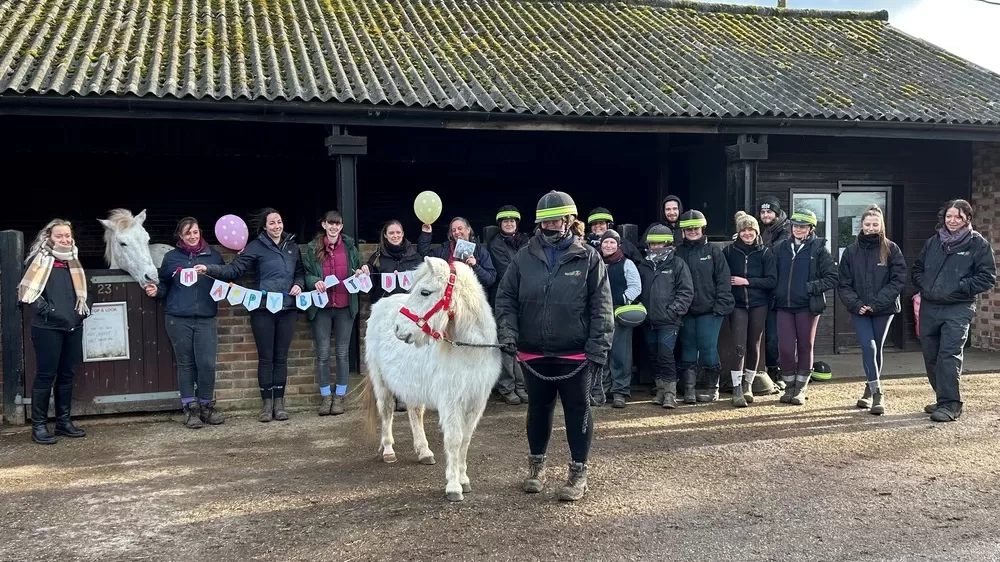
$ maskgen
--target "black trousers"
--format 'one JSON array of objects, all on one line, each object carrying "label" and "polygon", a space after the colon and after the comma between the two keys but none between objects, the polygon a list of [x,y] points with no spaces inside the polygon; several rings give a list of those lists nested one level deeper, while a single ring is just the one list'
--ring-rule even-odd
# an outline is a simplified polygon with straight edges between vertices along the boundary
[{"label": "black trousers", "polygon": [[258,309],[250,312],[251,327],[257,349],[258,359],[258,381],[262,399],[283,398],[287,379],[287,370],[288,354],[297,319],[297,311],[293,309],[283,310],[275,314],[265,309]]},{"label": "black trousers", "polygon": [[926,371],[930,384],[936,395],[937,406],[949,408],[953,413],[960,414],[963,409],[963,402],[960,390],[960,382],[964,361],[964,347],[969,334],[970,325],[975,315],[975,305],[965,304],[939,305],[923,301],[920,308],[920,341],[923,353]]},{"label": "black trousers", "polygon": [[58,387],[66,385],[72,386],[76,366],[82,361],[82,327],[71,332],[32,326],[31,335],[36,357],[37,372],[33,382],[33,391],[43,391],[48,392],[54,385]]},{"label": "black trousers", "polygon": [[579,362],[554,359],[539,359],[529,362],[531,369],[523,368],[526,389],[530,398],[527,415],[527,433],[530,454],[535,455],[546,454],[552,431],[555,405],[558,396],[563,406],[567,438],[572,460],[581,463],[587,462],[593,434],[593,420],[590,409],[589,389],[591,384],[589,370],[586,366],[578,373],[570,378],[558,381],[546,381],[531,373],[532,368],[543,376],[550,377],[566,375],[579,367]]}]

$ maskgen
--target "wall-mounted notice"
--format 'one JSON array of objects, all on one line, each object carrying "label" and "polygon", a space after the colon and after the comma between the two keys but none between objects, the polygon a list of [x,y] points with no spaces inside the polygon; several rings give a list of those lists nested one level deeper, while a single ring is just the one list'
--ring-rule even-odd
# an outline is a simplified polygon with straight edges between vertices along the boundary
[{"label": "wall-mounted notice", "polygon": [[87,362],[128,360],[130,356],[128,337],[128,326],[126,301],[95,303],[91,308],[91,315],[84,320],[83,331],[83,361]]}]

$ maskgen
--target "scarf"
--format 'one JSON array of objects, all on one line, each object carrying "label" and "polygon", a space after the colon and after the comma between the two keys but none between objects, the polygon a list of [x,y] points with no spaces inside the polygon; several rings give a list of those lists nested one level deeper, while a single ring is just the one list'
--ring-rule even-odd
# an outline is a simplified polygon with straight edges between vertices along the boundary
[{"label": "scarf", "polygon": [[408,243],[405,239],[398,245],[394,245],[384,238],[383,250],[385,255],[386,255],[398,262],[403,258],[408,248]]},{"label": "scarf", "polygon": [[53,266],[56,259],[67,262],[77,298],[75,310],[82,316],[88,315],[86,278],[84,270],[78,258],[78,250],[75,244],[69,248],[61,247],[54,247],[51,242],[46,242],[38,252],[28,267],[18,286],[18,298],[20,302],[28,304],[32,303],[40,297],[47,283]]},{"label": "scarf", "polygon": [[967,225],[954,233],[952,233],[943,225],[939,230],[939,239],[943,249],[947,252],[949,252],[969,238],[971,234],[972,230],[970,225]]},{"label": "scarf", "polygon": [[607,256],[602,253],[602,260],[604,261],[605,265],[609,265],[617,263],[624,259],[624,255],[620,247],[615,252],[609,256]]},{"label": "scarf", "polygon": [[177,242],[176,247],[187,254],[192,258],[202,253],[206,249],[207,244],[204,238],[201,238],[195,246],[188,245],[184,242],[182,240]]}]

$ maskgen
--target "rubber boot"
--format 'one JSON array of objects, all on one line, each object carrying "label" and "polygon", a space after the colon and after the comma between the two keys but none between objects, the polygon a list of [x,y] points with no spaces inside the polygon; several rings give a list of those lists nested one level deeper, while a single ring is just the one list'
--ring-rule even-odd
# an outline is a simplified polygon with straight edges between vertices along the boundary
[{"label": "rubber boot", "polygon": [[199,401],[195,400],[188,403],[183,406],[183,410],[186,416],[184,426],[190,429],[196,429],[204,427],[204,424],[201,419],[201,410]]},{"label": "rubber boot", "polygon": [[523,483],[523,491],[527,493],[538,493],[542,491],[545,482],[546,462],[546,455],[529,455],[529,461],[528,474]]},{"label": "rubber boot", "polygon": [[734,407],[741,408],[747,407],[747,402],[745,398],[742,382],[743,375],[742,371],[731,371],[732,385],[732,398],[731,402]]},{"label": "rubber boot", "polygon": [[211,400],[201,405],[201,409],[200,418],[203,423],[211,425],[219,425],[223,424],[225,420],[225,416],[215,408],[216,402],[215,400]]},{"label": "rubber boot", "polygon": [[871,408],[872,404],[871,400],[872,396],[871,385],[866,382],[864,390],[863,396],[858,400],[856,404],[858,408],[868,409]]},{"label": "rubber boot", "polygon": [[285,421],[289,419],[289,415],[285,409],[283,397],[274,398],[273,405],[273,419],[277,421]]},{"label": "rubber boot", "polygon": [[689,404],[696,404],[696,393],[695,389],[697,376],[694,368],[690,367],[682,371],[682,378],[684,386],[684,403]]},{"label": "rubber boot", "polygon": [[53,444],[57,442],[54,436],[48,431],[47,422],[50,396],[51,392],[51,388],[40,391],[32,391],[31,417],[32,429],[32,440],[37,443],[46,445]]},{"label": "rubber boot", "polygon": [[753,384],[756,378],[757,374],[755,371],[749,370],[745,370],[743,374],[742,383],[742,387],[744,398],[747,404],[750,404],[754,402]]},{"label": "rubber boot", "polygon": [[652,404],[657,405],[663,405],[664,401],[665,393],[664,381],[658,378],[654,380],[655,388],[655,395],[651,402]]},{"label": "rubber boot", "polygon": [[869,412],[873,415],[883,415],[885,412],[885,408],[883,400],[883,392],[876,392],[872,394],[872,404]]},{"label": "rubber boot", "polygon": [[811,372],[807,372],[804,374],[797,374],[795,378],[794,391],[792,398],[790,399],[790,403],[794,405],[804,405],[807,399],[806,390],[811,377]]},{"label": "rubber boot", "polygon": [[74,426],[71,420],[71,413],[73,386],[72,381],[67,384],[62,384],[56,388],[55,401],[56,420],[55,429],[55,435],[73,438],[81,438],[86,436],[86,432],[83,430]]},{"label": "rubber boot", "polygon": [[270,397],[262,401],[262,406],[258,418],[259,421],[264,423],[269,422],[273,420],[273,401]]},{"label": "rubber boot", "polygon": [[796,379],[796,372],[787,373],[782,372],[781,376],[783,385],[784,392],[779,399],[780,402],[785,403],[791,403],[792,398],[795,393]]},{"label": "rubber boot", "polygon": [[697,402],[713,402],[718,400],[719,396],[719,387],[721,372],[721,365],[711,366],[704,369],[705,376],[704,381],[705,387],[703,392],[697,394],[696,398]]},{"label": "rubber boot", "polygon": [[677,381],[663,382],[664,395],[663,396],[662,407],[666,409],[674,409],[677,407],[676,398],[676,393]]},{"label": "rubber boot", "polygon": [[566,484],[559,490],[558,495],[559,500],[564,501],[576,501],[583,498],[587,489],[587,464],[576,462],[570,462],[568,476]]}]

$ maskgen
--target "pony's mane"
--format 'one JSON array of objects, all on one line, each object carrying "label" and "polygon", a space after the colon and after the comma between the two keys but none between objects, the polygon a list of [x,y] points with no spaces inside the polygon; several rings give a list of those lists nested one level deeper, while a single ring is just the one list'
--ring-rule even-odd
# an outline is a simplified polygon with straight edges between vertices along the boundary
[{"label": "pony's mane", "polygon": [[105,228],[103,239],[105,243],[104,257],[107,264],[112,263],[111,242],[115,232],[121,231],[130,228],[134,223],[134,217],[130,210],[118,208],[110,211],[106,220],[112,222],[114,226],[114,233],[111,229]]}]

